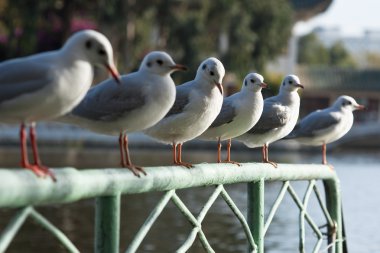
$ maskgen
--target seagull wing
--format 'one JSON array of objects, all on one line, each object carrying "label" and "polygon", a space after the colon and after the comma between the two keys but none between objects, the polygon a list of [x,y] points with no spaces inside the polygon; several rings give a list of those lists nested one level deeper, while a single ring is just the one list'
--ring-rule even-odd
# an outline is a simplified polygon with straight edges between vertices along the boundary
[{"label": "seagull wing", "polygon": [[316,136],[319,132],[329,128],[335,125],[341,121],[341,114],[325,110],[321,111],[317,111],[310,114],[303,119],[300,122],[289,136],[290,138],[305,137],[311,137]]},{"label": "seagull wing", "polygon": [[263,112],[257,124],[247,132],[250,133],[259,133],[257,134],[265,133],[274,129],[277,128],[284,126],[290,119],[291,115],[290,109],[286,106],[284,106],[275,101],[271,100],[267,101],[265,101],[264,105]]},{"label": "seagull wing", "polygon": [[228,100],[225,99],[222,106],[221,110],[217,117],[211,125],[210,128],[218,127],[222,125],[227,124],[233,121],[236,115],[235,107],[233,105],[232,101]]},{"label": "seagull wing", "polygon": [[169,111],[164,118],[168,117],[175,114],[178,114],[184,111],[184,108],[188,105],[191,86],[189,86],[185,84],[181,85],[176,88],[176,98],[174,103],[172,107]]},{"label": "seagull wing", "polygon": [[34,61],[28,60],[31,58],[21,58],[19,59],[9,60],[0,64],[0,104],[8,100],[14,99],[19,96],[34,92],[43,88],[48,85],[54,81],[54,77],[51,73],[52,65],[47,63],[44,61]]},{"label": "seagull wing", "polygon": [[129,78],[128,76],[124,76],[121,81],[122,83],[118,86],[113,79],[109,79],[96,86],[90,90],[82,101],[71,113],[72,114],[81,117],[93,120],[106,121],[113,121],[141,107],[145,104],[145,97],[143,93],[143,85],[134,78]]}]

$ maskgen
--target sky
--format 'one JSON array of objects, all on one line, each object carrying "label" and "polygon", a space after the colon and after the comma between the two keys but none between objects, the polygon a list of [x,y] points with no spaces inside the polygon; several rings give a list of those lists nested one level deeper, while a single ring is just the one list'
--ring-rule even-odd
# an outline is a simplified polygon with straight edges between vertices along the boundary
[{"label": "sky", "polygon": [[380,0],[333,0],[333,2],[326,11],[305,22],[298,22],[294,28],[294,33],[297,35],[302,35],[308,33],[314,28],[319,26],[326,27],[340,27],[342,35],[347,36],[361,36],[365,30],[373,30],[380,31]]}]

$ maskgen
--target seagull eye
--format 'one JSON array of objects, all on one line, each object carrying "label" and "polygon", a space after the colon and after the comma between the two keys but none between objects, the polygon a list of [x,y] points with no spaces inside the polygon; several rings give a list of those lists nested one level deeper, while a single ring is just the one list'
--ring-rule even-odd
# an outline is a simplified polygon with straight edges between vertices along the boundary
[{"label": "seagull eye", "polygon": [[250,83],[255,83],[255,80],[253,79],[249,80],[252,82]]},{"label": "seagull eye", "polygon": [[88,49],[90,49],[92,46],[92,44],[91,40],[87,40],[85,43],[85,47]]},{"label": "seagull eye", "polygon": [[159,59],[160,60],[155,61],[157,62],[157,64],[161,66],[163,63],[163,61]]},{"label": "seagull eye", "polygon": [[348,105],[352,105],[352,102],[350,101],[347,102]]},{"label": "seagull eye", "polygon": [[289,80],[289,84],[293,84],[293,81],[291,80]]},{"label": "seagull eye", "polygon": [[213,76],[214,76],[214,72],[212,71],[210,71],[210,75]]},{"label": "seagull eye", "polygon": [[106,51],[103,49],[99,49],[98,52],[98,54],[103,56],[106,55]]}]

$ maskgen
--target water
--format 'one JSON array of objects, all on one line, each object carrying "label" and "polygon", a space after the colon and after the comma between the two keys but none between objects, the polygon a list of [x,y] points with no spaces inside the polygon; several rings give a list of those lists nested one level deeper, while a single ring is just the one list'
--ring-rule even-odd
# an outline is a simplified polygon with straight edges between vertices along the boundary
[{"label": "water", "polygon": [[[333,164],[341,180],[345,221],[349,250],[356,253],[380,252],[378,226],[380,222],[380,198],[378,192],[378,178],[380,178],[380,161],[377,152],[363,151],[359,152],[334,152],[329,155],[329,162]],[[36,209],[67,234],[81,252],[93,252],[94,224],[94,200],[84,200],[75,203],[42,207]],[[202,223],[205,234],[216,252],[246,252],[246,239],[239,223],[220,196]],[[138,252],[174,252],[188,236],[191,230],[191,225],[171,202],[155,224]],[[298,212],[294,203],[290,197],[286,196],[277,213],[265,240],[266,252],[274,253],[281,252],[298,252]],[[72,166],[88,168],[105,167],[116,167],[119,159],[117,150],[103,149],[84,150],[79,148],[66,151],[50,148],[42,151],[45,163],[53,167]],[[150,193],[122,197],[121,222],[121,252],[124,252],[127,246],[163,193]],[[29,218],[18,234],[7,252],[14,253],[26,253],[35,252],[46,253],[55,252],[59,253],[68,252],[48,233]],[[169,147],[164,150],[132,150],[133,159],[138,164],[149,166],[170,164],[171,155]],[[197,213],[212,193],[213,187],[202,187],[194,189],[178,191],[178,195],[189,207],[193,213]],[[270,153],[273,160],[290,163],[320,163],[320,156],[307,153]],[[246,184],[225,186],[229,194],[242,211],[246,213]],[[184,149],[184,160],[195,162],[214,162],[215,152],[200,150],[196,151]],[[4,148],[0,150],[1,167],[13,167],[19,158],[17,149]],[[267,213],[281,187],[281,183],[267,183],[266,188],[266,199],[265,208]],[[259,150],[234,152],[232,158],[241,161],[259,160]],[[313,196],[308,211],[318,225],[323,225],[324,221]],[[0,229],[4,228],[16,210],[0,210]],[[317,239],[307,225],[307,252],[311,251]],[[307,186],[305,182],[292,183],[301,196]],[[197,240],[189,252],[204,252]],[[324,241],[322,249],[327,245]]]}]

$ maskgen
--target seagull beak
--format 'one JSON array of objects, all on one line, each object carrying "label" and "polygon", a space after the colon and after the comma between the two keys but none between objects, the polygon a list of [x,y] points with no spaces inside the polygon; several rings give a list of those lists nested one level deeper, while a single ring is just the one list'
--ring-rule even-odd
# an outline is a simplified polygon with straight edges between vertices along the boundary
[{"label": "seagull beak", "polygon": [[304,89],[304,86],[301,84],[295,84],[295,86],[300,88]]},{"label": "seagull beak", "polygon": [[121,84],[120,75],[117,70],[114,66],[110,66],[109,64],[106,64],[106,67],[107,69],[118,84]]},{"label": "seagull beak", "polygon": [[223,88],[222,84],[216,81],[215,80],[215,84],[219,90],[221,94],[222,96],[223,94]]},{"label": "seagull beak", "polygon": [[268,85],[267,84],[263,82],[264,83],[261,83],[260,87],[263,88],[268,88]]},{"label": "seagull beak", "polygon": [[169,67],[169,68],[175,71],[177,70],[180,71],[186,71],[189,69],[185,66],[180,64],[176,64]]},{"label": "seagull beak", "polygon": [[355,105],[355,109],[358,110],[365,110],[366,109],[364,105]]}]

